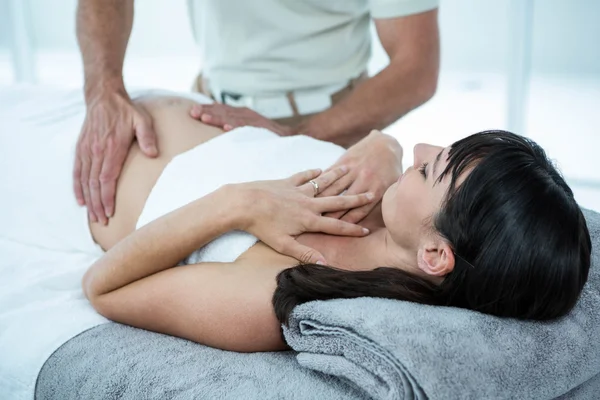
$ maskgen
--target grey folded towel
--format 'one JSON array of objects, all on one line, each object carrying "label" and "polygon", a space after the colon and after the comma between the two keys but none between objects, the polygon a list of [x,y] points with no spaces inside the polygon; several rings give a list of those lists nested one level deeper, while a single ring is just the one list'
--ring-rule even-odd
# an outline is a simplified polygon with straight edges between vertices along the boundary
[{"label": "grey folded towel", "polygon": [[[294,400],[367,400],[366,394],[347,385],[336,377],[320,374],[299,366],[292,352],[244,353],[229,352],[208,347],[182,339],[130,327],[111,322],[91,329],[66,342],[47,360],[38,377],[35,400],[241,400],[289,399]],[[5,396],[0,393],[0,399],[5,400]]]},{"label": "grey folded towel", "polygon": [[[462,309],[428,306],[386,299],[366,298],[310,302],[296,307],[290,319],[290,327],[284,329],[285,337],[292,348],[299,352],[297,358],[300,364],[311,369],[347,379],[376,399],[553,399],[568,393],[578,393],[577,386],[600,387],[595,382],[600,376],[600,214],[584,210],[593,243],[592,262],[588,282],[576,307],[567,317],[552,322],[533,322],[499,318]],[[580,393],[590,393],[582,389]]]}]

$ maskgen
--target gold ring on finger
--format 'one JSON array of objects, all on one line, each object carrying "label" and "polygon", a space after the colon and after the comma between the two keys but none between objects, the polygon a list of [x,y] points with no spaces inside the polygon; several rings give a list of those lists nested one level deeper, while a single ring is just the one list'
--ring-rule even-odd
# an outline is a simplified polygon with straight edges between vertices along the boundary
[{"label": "gold ring on finger", "polygon": [[319,187],[318,183],[314,180],[310,180],[309,182],[313,185],[314,193],[315,198],[318,195],[319,191]]}]

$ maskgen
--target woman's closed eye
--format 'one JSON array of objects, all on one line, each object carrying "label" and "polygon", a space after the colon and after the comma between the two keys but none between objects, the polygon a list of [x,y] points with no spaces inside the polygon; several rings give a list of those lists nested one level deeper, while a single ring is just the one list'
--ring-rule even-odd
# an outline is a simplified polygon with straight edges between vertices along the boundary
[{"label": "woman's closed eye", "polygon": [[429,163],[424,163],[417,169],[426,180],[427,176],[426,168],[428,164]]}]

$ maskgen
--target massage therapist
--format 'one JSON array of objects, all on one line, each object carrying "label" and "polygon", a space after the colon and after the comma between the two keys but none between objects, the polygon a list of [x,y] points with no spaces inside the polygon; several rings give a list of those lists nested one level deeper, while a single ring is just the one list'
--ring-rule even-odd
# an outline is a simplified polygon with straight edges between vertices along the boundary
[{"label": "massage therapist", "polygon": [[[193,107],[190,111],[191,116],[205,123],[228,130],[245,125],[265,127],[281,135],[307,135],[348,147],[357,142],[373,129],[382,129],[432,97],[436,89],[439,66],[438,0],[187,0],[194,34],[202,53],[204,68],[195,80],[193,90],[211,96],[218,104]],[[87,112],[77,146],[73,178],[75,195],[79,204],[87,206],[91,221],[106,224],[113,214],[116,184],[129,149],[135,138],[148,158],[159,154],[151,117],[129,98],[122,76],[125,53],[133,22],[134,0],[79,0],[77,14],[77,36],[85,71],[84,89]],[[348,194],[371,192],[377,196],[376,201],[337,217],[356,224],[376,205],[391,182],[386,179],[374,179],[382,161],[367,149],[363,152],[347,152],[335,165],[346,165],[350,170],[346,181]],[[371,48],[370,19],[390,60],[389,65],[373,77],[367,77],[366,70]]]}]

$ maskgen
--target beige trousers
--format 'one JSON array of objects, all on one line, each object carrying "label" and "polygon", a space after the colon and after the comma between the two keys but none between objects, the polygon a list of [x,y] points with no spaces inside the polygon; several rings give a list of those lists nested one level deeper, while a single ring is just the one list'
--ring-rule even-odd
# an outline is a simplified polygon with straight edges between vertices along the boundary
[{"label": "beige trousers", "polygon": [[[278,119],[274,119],[274,121],[283,125],[294,127],[311,118],[314,114],[299,115],[292,92],[287,93],[288,100],[293,111],[294,115],[290,117]],[[348,85],[331,96],[332,104],[333,106],[349,95],[357,86],[368,78],[367,72],[363,72],[360,76],[350,81]],[[207,82],[200,73],[195,80],[192,87],[192,91],[204,94],[216,100],[207,89]]]}]

